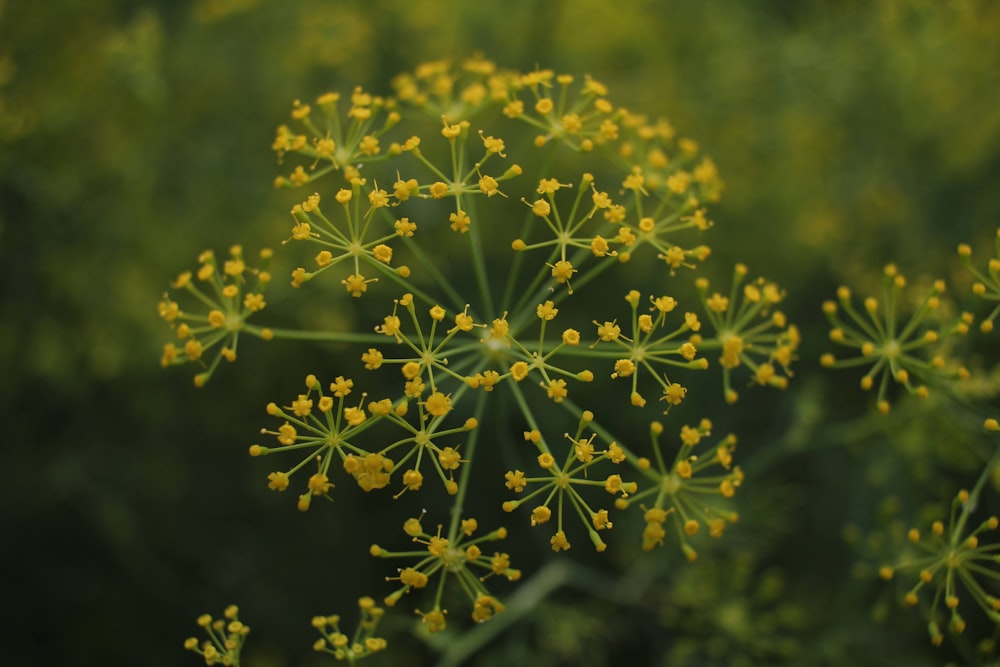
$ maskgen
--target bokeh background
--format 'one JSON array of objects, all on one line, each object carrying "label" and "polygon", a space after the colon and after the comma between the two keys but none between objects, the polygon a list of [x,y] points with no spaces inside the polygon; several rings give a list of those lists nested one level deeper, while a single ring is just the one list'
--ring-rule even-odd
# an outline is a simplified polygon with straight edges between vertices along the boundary
[{"label": "bokeh background", "polygon": [[[308,370],[335,370],[336,348],[291,346],[246,357],[197,391],[186,371],[163,372],[157,361],[167,333],[155,312],[166,284],[205,248],[272,246],[287,235],[289,199],[270,185],[278,169],[269,145],[292,100],[359,85],[388,94],[390,77],[425,60],[483,54],[505,67],[589,73],[609,86],[614,102],[670,121],[715,159],[726,185],[710,243],[722,266],[741,260],[789,288],[786,310],[806,335],[796,381],[781,398],[751,399],[734,419],[748,471],[759,477],[745,489],[745,529],[694,567],[663,551],[650,561],[584,559],[586,570],[549,569],[534,589],[552,595],[476,643],[468,664],[603,664],[614,654],[649,664],[935,664],[969,657],[960,648],[931,650],[920,614],[902,608],[872,573],[867,535],[946,499],[977,476],[979,442],[966,443],[941,409],[901,407],[892,421],[867,419],[871,399],[857,391],[857,377],[819,372],[827,328],[818,308],[839,283],[870,288],[888,260],[913,277],[942,276],[963,286],[953,248],[963,240],[988,255],[1000,216],[1000,4],[989,0],[740,1],[630,0],[507,0],[500,5],[452,0],[5,0],[0,7],[0,435],[3,446],[0,664],[199,664],[181,645],[197,615],[237,601],[252,628],[248,665],[316,665],[308,619],[316,613],[350,613],[364,583],[384,576],[379,565],[356,559],[381,511],[345,487],[339,511],[301,514],[263,488],[260,468],[244,454],[262,424],[264,403],[290,394]],[[404,635],[404,647],[376,664],[435,664],[438,649]],[[973,350],[987,371],[995,359],[987,340]]]}]

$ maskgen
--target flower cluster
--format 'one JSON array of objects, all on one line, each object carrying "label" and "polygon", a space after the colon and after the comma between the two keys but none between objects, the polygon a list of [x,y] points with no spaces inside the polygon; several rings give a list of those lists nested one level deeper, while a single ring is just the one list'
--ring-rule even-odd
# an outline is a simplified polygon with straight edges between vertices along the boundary
[{"label": "flower cluster", "polygon": [[744,264],[737,264],[734,269],[732,285],[727,296],[714,291],[709,297],[709,282],[703,278],[696,279],[696,283],[708,321],[714,331],[714,336],[695,336],[693,342],[703,350],[718,350],[720,354],[718,361],[723,370],[725,400],[731,403],[738,400],[738,393],[732,388],[731,371],[743,364],[752,372],[752,383],[785,389],[791,374],[790,367],[800,342],[800,335],[797,327],[788,323],[785,314],[773,307],[785,297],[782,291],[775,283],[760,278],[749,284],[741,285],[749,269]]},{"label": "flower cluster", "polygon": [[929,534],[912,527],[906,535],[913,548],[911,552],[903,554],[895,564],[881,566],[880,576],[888,581],[901,572],[916,573],[916,581],[903,596],[905,605],[916,606],[921,602],[921,593],[928,589],[932,591],[927,612],[929,619],[928,630],[932,643],[939,646],[944,638],[942,626],[959,635],[965,630],[967,623],[961,611],[978,606],[994,624],[1000,624],[1000,571],[997,566],[1000,543],[984,543],[987,534],[998,529],[1000,522],[996,516],[988,517],[967,531],[971,511],[969,490],[962,490],[954,498],[947,524],[941,521],[932,522]]},{"label": "flower cluster", "polygon": [[[313,496],[327,496],[333,486],[331,466],[335,461],[366,492],[386,487],[390,482],[392,473],[409,465],[402,473],[403,491],[421,489],[424,479],[420,464],[427,459],[449,494],[455,494],[459,490],[452,473],[460,467],[459,444],[443,446],[437,443],[475,429],[478,421],[470,417],[459,427],[447,429],[440,426],[450,407],[450,398],[438,391],[431,392],[427,399],[416,404],[416,424],[408,422],[409,402],[405,397],[395,402],[387,398],[365,404],[366,393],[354,400],[347,400],[353,391],[354,380],[339,376],[328,385],[328,396],[314,374],[305,379],[306,391],[284,408],[272,402],[267,405],[267,413],[284,421],[276,430],[263,429],[261,433],[276,437],[279,447],[271,447],[255,444],[250,447],[250,456],[263,456],[290,451],[298,453],[300,462],[288,469],[271,472],[268,476],[268,487],[276,491],[286,491],[293,475],[315,461],[317,470],[307,479],[307,490],[299,496],[298,506],[301,511],[309,510]],[[395,432],[403,435],[373,452],[360,437],[379,423],[396,427]]]},{"label": "flower cluster", "polygon": [[536,429],[523,433],[525,440],[534,444],[539,452],[536,461],[540,471],[538,476],[527,477],[521,470],[508,470],[505,476],[507,488],[519,494],[531,487],[530,492],[521,498],[504,502],[503,509],[509,512],[530,501],[534,504],[531,514],[531,526],[548,523],[552,516],[553,500],[556,507],[556,531],[550,541],[553,551],[568,550],[571,546],[564,530],[564,509],[569,505],[580,519],[597,551],[604,551],[607,546],[598,532],[613,527],[607,509],[593,509],[581,493],[585,490],[603,488],[608,494],[625,496],[637,489],[635,482],[624,482],[620,474],[611,474],[604,478],[589,478],[588,473],[593,466],[605,460],[616,466],[626,460],[626,452],[615,442],[608,442],[605,449],[598,450],[595,446],[596,432],[586,437],[583,432],[594,420],[593,412],[583,411],[575,435],[564,433],[564,440],[569,442],[562,464],[558,463],[540,431]]},{"label": "flower cluster", "polygon": [[[907,281],[892,264],[884,268],[882,298],[865,297],[861,310],[855,306],[850,289],[843,285],[837,292],[837,301],[825,301],[822,309],[832,327],[829,336],[832,342],[854,351],[850,356],[836,357],[830,352],[821,357],[821,365],[832,368],[867,367],[860,386],[867,391],[878,385],[876,408],[883,415],[890,411],[890,385],[894,382],[919,398],[927,398],[933,386],[939,386],[945,402],[956,408],[958,423],[968,422],[976,410],[973,393],[958,394],[952,381],[969,377],[970,373],[954,356],[955,342],[968,333],[975,318],[969,311],[954,316],[943,300],[945,282],[935,279],[913,302],[912,312],[907,312]],[[952,498],[948,519],[931,521],[929,530],[900,527],[897,541],[902,544],[890,558],[884,558],[878,574],[885,580],[907,581],[902,600],[906,606],[919,608],[927,621],[928,634],[934,646],[941,645],[949,633],[959,646],[969,642],[960,638],[972,624],[985,618],[995,632],[1000,625],[1000,572],[997,568],[999,546],[991,537],[1000,526],[996,515],[972,522],[987,480],[995,479],[1000,453],[993,442],[968,448],[971,455],[984,461],[973,490],[961,490]],[[962,243],[957,253],[974,278],[972,293],[989,301],[1000,300],[1000,260],[990,259],[985,273],[972,264],[972,248]],[[980,323],[980,332],[990,333],[999,310],[995,310]],[[991,417],[983,422],[987,432],[1000,431],[1000,422]],[[978,649],[985,655],[994,651],[992,640],[978,643]]]},{"label": "flower cluster", "polygon": [[988,259],[986,272],[972,265],[972,248],[967,244],[961,244],[958,248],[958,253],[963,263],[976,279],[972,287],[973,293],[986,301],[998,302],[991,312],[980,324],[980,328],[983,333],[990,333],[994,327],[994,323],[1000,312],[1000,228],[996,232],[995,247],[995,257]]},{"label": "flower cluster", "polygon": [[323,248],[313,257],[316,267],[312,272],[300,266],[292,272],[292,286],[297,287],[319,274],[340,264],[350,264],[350,272],[340,282],[351,296],[360,297],[377,278],[367,278],[362,271],[362,265],[390,277],[398,276],[406,278],[410,269],[404,265],[392,269],[393,247],[388,244],[412,231],[408,222],[398,221],[371,240],[365,237],[373,233],[372,217],[376,210],[389,204],[388,194],[376,187],[368,193],[367,209],[362,213],[360,192],[365,180],[357,177],[352,180],[350,189],[341,188],[334,197],[341,210],[342,222],[334,222],[322,211],[320,194],[314,193],[301,203],[294,206],[291,212],[294,223],[288,241],[310,242]]},{"label": "flower cluster", "polygon": [[186,649],[197,653],[203,657],[206,665],[223,665],[227,667],[239,667],[241,650],[250,628],[238,620],[238,606],[230,605],[225,610],[222,618],[214,619],[210,614],[204,614],[197,618],[197,623],[207,635],[208,639],[201,642],[195,637],[190,637],[183,642]]},{"label": "flower cluster", "polygon": [[381,651],[387,647],[387,640],[374,636],[380,621],[384,614],[384,609],[377,606],[371,597],[363,597],[358,600],[360,618],[353,636],[349,637],[340,630],[340,615],[317,616],[312,619],[312,624],[322,636],[312,645],[315,651],[330,654],[337,660],[353,664],[359,660]]},{"label": "flower cluster", "polygon": [[289,151],[314,159],[309,171],[298,165],[288,177],[279,177],[274,183],[280,187],[298,187],[316,179],[333,170],[343,170],[354,176],[362,165],[386,159],[378,140],[400,120],[400,114],[393,109],[393,100],[368,93],[358,86],[349,97],[350,104],[342,120],[340,112],[342,105],[340,93],[329,92],[319,96],[315,102],[317,114],[311,105],[295,100],[290,117],[301,126],[302,132],[295,132],[286,125],[279,126],[272,147],[281,159]]},{"label": "flower cluster", "polygon": [[936,280],[907,320],[901,318],[901,293],[907,282],[894,265],[887,265],[883,273],[883,300],[868,296],[863,303],[864,315],[853,306],[850,288],[843,286],[837,290],[838,302],[828,301],[823,304],[823,310],[831,325],[830,340],[842,346],[856,350],[855,356],[837,358],[831,353],[825,353],[821,359],[822,366],[837,368],[868,366],[868,370],[861,380],[862,389],[871,390],[878,379],[877,408],[884,413],[889,411],[888,391],[890,379],[904,386],[908,392],[924,398],[929,393],[928,384],[948,379],[968,377],[968,371],[963,367],[953,368],[940,348],[944,339],[953,335],[967,333],[972,319],[971,314],[965,313],[957,321],[941,323],[935,315],[941,304],[941,295],[945,289],[944,281]]},{"label": "flower cluster", "polygon": [[413,565],[399,569],[397,577],[391,578],[402,585],[384,599],[387,606],[394,606],[401,597],[412,590],[425,588],[433,577],[439,578],[435,597],[431,610],[418,612],[430,633],[438,632],[446,628],[446,611],[441,604],[445,583],[450,577],[456,580],[473,605],[471,617],[475,622],[485,622],[504,609],[504,604],[486,589],[483,581],[496,574],[512,582],[521,578],[521,571],[511,567],[510,555],[495,551],[492,556],[486,555],[480,545],[505,538],[508,532],[502,527],[479,537],[472,537],[479,527],[475,518],[466,518],[455,524],[458,528],[445,537],[441,536],[442,526],[438,526],[435,534],[426,533],[419,518],[411,518],[404,523],[404,530],[421,548],[410,551],[393,552],[376,545],[370,547],[371,556],[386,558],[416,559]]},{"label": "flower cluster", "polygon": [[667,533],[664,524],[669,520],[683,552],[688,559],[694,561],[698,554],[686,539],[695,536],[706,526],[711,537],[718,538],[722,536],[727,524],[738,521],[738,513],[726,506],[724,500],[732,498],[744,479],[743,471],[732,463],[736,439],[731,433],[721,440],[705,454],[697,455],[692,452],[711,431],[711,422],[704,418],[697,426],[682,426],[679,434],[681,443],[670,463],[665,459],[659,440],[664,428],[661,422],[651,422],[650,429],[655,464],[644,456],[636,460],[641,474],[654,483],[630,497],[624,494],[615,501],[616,507],[624,509],[637,503],[644,513],[645,529],[642,536],[642,549],[649,551],[664,543]]},{"label": "flower cluster", "polygon": [[[748,368],[752,385],[785,388],[799,344],[798,331],[777,308],[784,291],[764,278],[746,283],[747,268],[737,264],[728,297],[713,292],[696,272],[712,253],[702,238],[714,227],[706,208],[723,190],[715,165],[690,138],[679,137],[667,119],[650,119],[613,104],[601,82],[540,69],[518,74],[476,57],[456,66],[432,62],[394,80],[394,97],[380,97],[356,88],[347,101],[331,93],[293,105],[291,122],[279,127],[273,147],[283,162],[297,162],[277,186],[309,189],[292,204],[288,252],[310,249],[290,275],[292,288],[331,279],[341,295],[337,307],[355,308],[362,327],[352,331],[301,331],[257,327],[244,321],[264,305],[243,284],[246,269],[216,271],[208,254],[202,280],[214,279],[225,302],[218,339],[205,337],[217,316],[185,316],[171,300],[160,306],[167,321],[202,321],[210,328],[186,331],[206,346],[243,330],[267,338],[332,342],[352,349],[325,381],[308,374],[302,392],[265,408],[272,421],[249,454],[292,460],[267,474],[267,486],[281,493],[299,479],[298,508],[308,510],[317,497],[331,498],[338,475],[350,476],[366,493],[386,489],[404,505],[419,493],[421,506],[450,505],[450,520],[427,532],[416,517],[403,526],[418,548],[404,552],[372,546],[373,556],[409,561],[388,579],[399,585],[383,599],[391,608],[408,592],[433,587],[433,600],[418,613],[429,631],[444,630],[448,590],[461,589],[479,623],[505,608],[484,582],[495,574],[513,582],[521,576],[504,552],[485,553],[483,544],[506,537],[503,527],[477,537],[476,502],[523,515],[523,524],[552,526],[549,544],[556,553],[568,550],[580,523],[597,551],[604,551],[617,513],[637,505],[645,514],[644,549],[674,542],[693,561],[699,531],[719,538],[738,514],[729,505],[744,476],[733,462],[733,435],[706,447],[711,421],[679,428],[681,443],[670,463],[660,445],[663,416],[690,403],[691,376],[719,363],[725,401],[735,401],[734,372]],[[330,617],[315,621],[323,636],[317,647],[350,661],[383,647],[372,635],[380,610],[363,600],[361,633],[349,641]],[[641,456],[635,425],[651,423],[652,451]],[[501,454],[504,467],[486,471],[477,447]],[[468,494],[474,467],[483,486]],[[337,177],[329,193],[321,189],[325,176]],[[175,286],[194,290],[189,277]],[[253,271],[262,286],[270,276]]]},{"label": "flower cluster", "polygon": [[[658,385],[660,400],[666,403],[666,411],[682,402],[687,392],[687,388],[671,379],[664,369],[705,369],[710,365],[707,359],[698,357],[696,342],[700,343],[697,333],[701,328],[701,323],[696,313],[686,312],[673,329],[667,330],[667,316],[677,308],[677,301],[669,295],[650,296],[647,312],[639,313],[642,296],[637,290],[630,290],[624,298],[631,307],[630,328],[631,337],[624,336],[616,320],[592,323],[596,326],[597,342],[590,347],[614,359],[611,379],[627,379],[631,381],[630,403],[637,407],[645,407],[647,399],[639,390],[639,378],[644,370]],[[604,352],[609,347],[601,343],[611,343],[616,350]],[[682,337],[690,332],[688,339]]]},{"label": "flower cluster", "polygon": [[[236,360],[237,344],[241,331],[268,340],[272,338],[271,330],[248,325],[247,320],[266,306],[263,293],[272,278],[266,269],[273,252],[269,248],[260,252],[261,267],[249,268],[244,259],[242,246],[234,245],[229,249],[229,258],[220,265],[213,251],[204,251],[199,257],[200,268],[193,274],[189,271],[182,272],[170,286],[175,290],[183,290],[199,308],[197,313],[182,309],[181,304],[165,294],[158,306],[159,316],[174,329],[178,342],[169,342],[164,345],[161,363],[163,367],[191,362],[197,363],[205,369],[194,377],[195,385],[201,387],[208,381],[222,359],[232,362]],[[214,348],[217,352],[206,366],[204,359],[207,353]]]}]

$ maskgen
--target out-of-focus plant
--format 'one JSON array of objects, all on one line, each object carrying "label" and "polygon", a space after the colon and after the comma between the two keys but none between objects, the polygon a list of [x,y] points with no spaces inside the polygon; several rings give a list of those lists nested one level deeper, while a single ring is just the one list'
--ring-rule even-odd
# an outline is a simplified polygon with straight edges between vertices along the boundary
[{"label": "out-of-focus plant", "polygon": [[[993,535],[1000,524],[995,516],[973,518],[986,502],[983,495],[1000,462],[1000,451],[992,434],[1000,429],[996,417],[979,417],[988,436],[984,444],[969,447],[981,470],[970,490],[962,487],[952,499],[948,512],[936,512],[928,530],[915,526],[906,531],[906,540],[889,540],[883,547],[883,563],[877,572],[885,580],[906,581],[902,600],[908,607],[918,607],[927,620],[927,631],[934,646],[940,646],[948,635],[960,651],[972,643],[978,660],[996,653],[992,638],[1000,629],[1000,571],[995,553],[1000,546]],[[858,350],[859,356],[836,359],[832,353],[823,354],[822,364],[827,367],[869,366],[860,387],[870,390],[879,377],[877,411],[889,413],[889,380],[894,380],[920,399],[927,399],[932,382],[942,389],[943,401],[936,409],[952,410],[959,427],[958,436],[970,442],[978,438],[968,423],[972,415],[990,415],[991,407],[965,385],[970,379],[970,372],[954,360],[968,354],[968,349],[943,348],[949,335],[969,333],[978,304],[970,304],[970,310],[956,315],[936,317],[945,288],[944,281],[936,280],[924,296],[911,303],[901,297],[906,281],[892,264],[884,270],[884,290],[882,302],[872,296],[864,299],[864,315],[853,307],[849,288],[838,288],[839,303],[825,302],[822,309],[833,326],[829,336],[832,342]],[[973,295],[995,301],[997,259],[990,259],[985,274],[972,264],[973,249],[967,244],[960,244],[958,254],[975,279]],[[950,462],[960,475],[968,475],[963,457],[953,456]],[[978,327],[985,334],[992,332],[995,308]],[[910,380],[919,378],[922,384],[912,385]]]}]

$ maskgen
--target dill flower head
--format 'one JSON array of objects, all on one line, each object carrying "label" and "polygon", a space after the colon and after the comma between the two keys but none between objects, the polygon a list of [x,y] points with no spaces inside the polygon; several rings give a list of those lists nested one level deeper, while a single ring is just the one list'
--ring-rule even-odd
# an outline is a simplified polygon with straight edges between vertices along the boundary
[{"label": "dill flower head", "polygon": [[339,661],[346,661],[352,664],[356,661],[387,649],[388,641],[374,635],[385,612],[383,608],[376,605],[373,598],[365,596],[358,600],[360,616],[355,632],[350,636],[341,632],[341,619],[340,615],[317,616],[312,619],[312,625],[322,636],[312,645],[315,651],[329,654]]},{"label": "dill flower head", "polygon": [[[204,251],[198,256],[199,266],[197,272],[185,271],[171,284],[172,290],[180,293],[177,301],[166,292],[158,305],[158,314],[175,332],[177,339],[164,345],[161,363],[163,367],[187,363],[196,363],[202,369],[194,378],[195,385],[201,387],[209,380],[222,359],[231,362],[235,361],[239,336],[243,332],[268,340],[272,337],[270,330],[248,324],[249,319],[266,307],[264,292],[271,280],[271,274],[266,270],[273,253],[270,249],[263,249],[259,255],[260,264],[256,267],[247,267],[242,246],[230,246],[228,258],[220,262],[212,251]],[[191,303],[192,310],[186,310],[186,303]]]},{"label": "dill flower head", "polygon": [[958,253],[963,263],[975,279],[971,291],[978,297],[988,302],[996,302],[991,311],[980,323],[980,330],[984,333],[989,333],[993,331],[995,322],[1000,313],[1000,229],[998,229],[995,238],[995,255],[988,260],[985,271],[972,264],[973,248],[967,244],[961,244],[958,248]]},{"label": "dill flower head", "polygon": [[908,530],[907,538],[911,548],[900,554],[895,562],[883,565],[878,572],[883,579],[906,579],[908,587],[902,601],[909,606],[920,606],[928,621],[928,634],[933,645],[942,644],[945,630],[958,635],[966,631],[968,614],[977,612],[983,614],[994,624],[1000,623],[1000,603],[996,583],[1000,576],[997,567],[997,552],[1000,547],[992,538],[1000,523],[995,515],[973,523],[971,517],[975,503],[969,491],[963,489],[953,499],[948,521],[934,521],[926,531],[915,527]]},{"label": "dill flower head", "polygon": [[208,639],[200,642],[196,637],[188,637],[184,643],[185,649],[192,651],[202,656],[206,665],[239,665],[241,653],[245,640],[251,629],[239,620],[239,608],[235,605],[230,605],[225,609],[222,618],[214,618],[208,614],[204,614],[198,617],[197,623],[207,635]]},{"label": "dill flower head", "polygon": [[680,444],[671,460],[665,457],[659,440],[665,429],[659,421],[652,422],[649,429],[654,460],[642,456],[636,462],[640,472],[652,483],[630,496],[624,495],[616,500],[616,507],[622,509],[638,504],[643,513],[645,528],[642,537],[642,550],[650,551],[663,544],[667,536],[667,523],[671,526],[685,556],[690,562],[697,559],[697,552],[688,540],[704,530],[713,538],[721,538],[728,524],[738,522],[738,513],[729,506],[727,499],[732,498],[743,481],[744,475],[739,466],[732,465],[736,439],[732,433],[700,453],[693,453],[704,448],[702,441],[711,435],[711,422],[704,418],[699,424],[682,426],[679,433]]},{"label": "dill flower head", "polygon": [[417,559],[413,565],[400,569],[398,577],[389,578],[401,585],[384,599],[387,606],[394,606],[401,597],[412,590],[426,588],[434,578],[438,580],[433,606],[431,612],[419,612],[429,632],[433,633],[446,629],[444,616],[447,612],[442,606],[442,593],[446,581],[454,579],[472,602],[472,620],[483,623],[504,610],[504,605],[486,589],[485,582],[497,574],[512,582],[521,578],[521,571],[511,567],[510,555],[496,551],[491,555],[483,551],[483,545],[506,538],[508,530],[501,528],[477,537],[478,523],[474,518],[463,519],[458,523],[459,529],[454,537],[443,537],[441,524],[433,535],[424,531],[421,516],[404,522],[404,531],[419,547],[413,551],[393,552],[376,545],[370,547],[370,554],[375,557],[412,560]]},{"label": "dill flower head", "polygon": [[968,376],[968,371],[948,360],[944,341],[949,337],[967,333],[973,316],[967,313],[953,319],[938,317],[946,284],[938,279],[925,291],[915,310],[904,318],[902,293],[908,282],[893,264],[884,268],[882,298],[868,297],[863,300],[863,312],[855,307],[850,288],[841,286],[837,292],[837,301],[826,301],[821,307],[832,327],[828,336],[832,342],[851,351],[845,357],[826,352],[821,359],[822,365],[829,368],[869,367],[860,383],[863,390],[870,390],[877,385],[877,409],[883,413],[889,410],[889,386],[891,381],[903,386],[908,392],[923,398],[929,394],[929,386]]},{"label": "dill flower head", "polygon": [[732,386],[731,375],[734,369],[743,366],[750,372],[753,383],[784,389],[791,375],[790,368],[801,340],[797,327],[789,323],[785,315],[777,306],[784,298],[784,291],[776,284],[761,278],[747,284],[742,283],[748,272],[746,265],[737,264],[734,268],[731,288],[726,295],[713,291],[709,297],[710,285],[706,279],[697,279],[696,284],[711,333],[699,333],[692,336],[692,342],[703,350],[719,350],[718,364],[723,370],[723,388],[726,401],[731,403],[738,399],[738,394]]},{"label": "dill flower head", "polygon": [[[710,442],[711,421],[665,427],[659,422],[692,400],[691,377],[716,364],[722,368],[724,399],[735,401],[732,377],[745,370],[751,386],[785,388],[798,347],[798,331],[777,308],[785,292],[765,279],[746,282],[747,269],[739,264],[727,294],[715,293],[697,272],[712,253],[706,241],[714,226],[708,210],[724,189],[714,162],[666,119],[652,119],[612,103],[607,86],[594,79],[549,71],[509,72],[480,57],[457,64],[430,62],[394,79],[392,97],[357,89],[296,102],[272,142],[284,170],[275,185],[296,189],[282,245],[293,261],[286,292],[308,300],[312,281],[328,281],[341,296],[337,307],[356,308],[361,326],[351,331],[264,329],[245,322],[257,303],[240,290],[244,310],[223,311],[224,331],[246,331],[267,338],[334,342],[339,350],[328,376],[307,375],[302,389],[285,391],[265,407],[270,422],[249,454],[277,461],[265,477],[270,490],[296,488],[298,509],[309,510],[317,498],[333,498],[346,480],[373,494],[384,490],[402,503],[450,505],[450,520],[428,532],[417,517],[403,527],[416,546],[408,552],[371,547],[372,555],[400,560],[387,607],[411,591],[436,591],[418,615],[431,632],[447,627],[444,590],[462,589],[477,623],[503,611],[503,602],[484,585],[492,577],[519,579],[506,552],[487,550],[487,544],[506,536],[506,529],[477,533],[475,504],[502,506],[517,527],[546,529],[552,550],[563,553],[583,535],[601,552],[620,512],[636,506],[645,513],[644,548],[673,544],[693,560],[696,539],[720,537],[738,515],[729,505],[744,477],[733,461],[734,435]],[[510,465],[480,474],[475,494],[467,493],[483,447],[501,450]],[[327,618],[319,650],[354,650]],[[666,428],[681,438],[669,459],[660,444]],[[172,324],[183,319],[178,307],[166,300],[160,311]],[[708,409],[711,396],[697,396],[698,409]],[[634,424],[652,424],[651,435],[636,432]]]}]

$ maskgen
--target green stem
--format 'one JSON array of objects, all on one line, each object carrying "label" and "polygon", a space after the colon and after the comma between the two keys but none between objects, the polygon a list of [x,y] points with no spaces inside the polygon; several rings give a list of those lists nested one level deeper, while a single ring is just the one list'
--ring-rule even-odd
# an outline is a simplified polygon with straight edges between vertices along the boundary
[{"label": "green stem", "polygon": [[[543,286],[550,274],[544,268],[536,273],[529,284],[523,290],[520,299],[512,309],[511,330],[515,336],[525,329],[533,321],[534,309],[529,308],[529,304],[536,303],[545,295],[548,288]],[[553,248],[548,259],[549,263],[554,262],[558,256],[558,248]],[[523,256],[525,252],[518,252],[516,258]]]},{"label": "green stem", "polygon": [[444,649],[437,667],[457,667],[502,633],[508,628],[537,610],[540,603],[549,597],[551,593],[569,582],[573,574],[573,566],[565,560],[556,560],[545,565],[529,580],[523,583],[508,600],[504,612],[496,616],[489,621],[466,631],[458,637],[449,637],[438,646]]},{"label": "green stem", "polygon": [[957,543],[959,536],[963,534],[966,522],[971,514],[976,508],[978,504],[978,497],[987,479],[990,475],[993,469],[1000,461],[1000,447],[994,451],[992,456],[984,467],[976,483],[970,492],[968,501],[964,503],[958,520],[955,529],[952,533],[951,540],[953,546]]},{"label": "green stem", "polygon": [[402,287],[405,291],[413,293],[419,299],[425,303],[430,304],[435,304],[436,302],[434,298],[422,290],[418,288],[406,278],[399,275],[396,270],[376,262],[371,263],[385,276]]},{"label": "green stem", "polygon": [[449,544],[454,544],[458,534],[464,505],[464,501],[472,468],[473,458],[479,433],[482,427],[482,417],[485,410],[486,392],[479,392],[474,415],[480,425],[471,431],[469,437],[465,453],[466,461],[462,467],[458,484],[458,492],[455,497],[451,512],[451,521],[448,533]]},{"label": "green stem", "polygon": [[482,246],[482,235],[476,206],[473,198],[469,198],[470,209],[468,213],[474,222],[470,226],[468,237],[475,273],[481,296],[486,312],[482,314],[484,318],[499,315],[495,312],[491,293],[489,288],[490,284]]},{"label": "green stem", "polygon": [[[520,409],[531,428],[540,431],[539,426],[529,405],[518,383],[507,384]],[[541,452],[551,453],[547,446],[544,438],[542,438],[537,445]]]},{"label": "green stem", "polygon": [[262,338],[262,333],[266,328],[275,339],[296,340],[341,343],[384,343],[392,338],[378,334],[326,331],[307,331],[291,329],[276,329],[246,324],[243,328],[244,332]]},{"label": "green stem", "polygon": [[446,295],[450,299],[452,307],[460,312],[466,303],[459,294],[438,269],[434,262],[430,259],[421,247],[410,238],[404,237],[403,243],[421,265],[433,279]]},{"label": "green stem", "polygon": [[[506,285],[503,294],[503,303],[510,303],[512,299],[522,264],[525,260],[525,253],[521,252],[515,252],[513,260],[511,264]],[[519,238],[526,238],[534,221],[535,217],[529,208],[525,215],[524,220]],[[554,145],[553,148],[546,151],[546,157],[538,172],[542,176],[546,175],[552,164],[555,153]],[[517,312],[516,308],[513,312]]]}]

